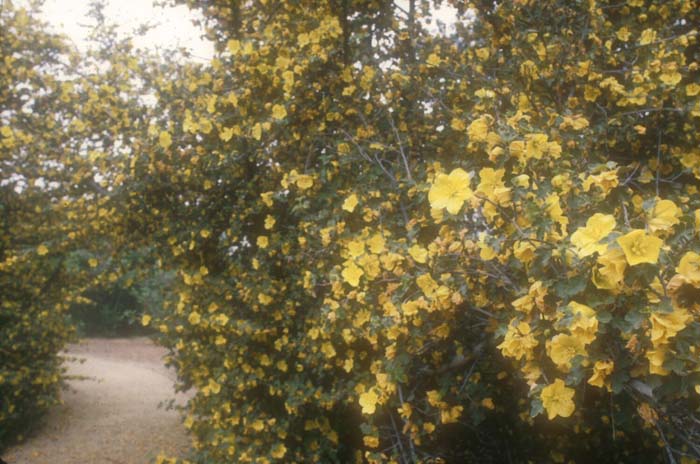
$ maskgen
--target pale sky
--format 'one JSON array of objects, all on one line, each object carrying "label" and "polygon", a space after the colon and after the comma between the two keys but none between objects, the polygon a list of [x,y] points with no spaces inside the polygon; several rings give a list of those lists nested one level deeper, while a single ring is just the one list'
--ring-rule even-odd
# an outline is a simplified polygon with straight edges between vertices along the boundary
[{"label": "pale sky", "polygon": [[[133,39],[136,47],[153,49],[162,48],[186,47],[197,60],[208,61],[214,54],[213,45],[208,41],[202,39],[202,29],[194,26],[191,21],[198,13],[193,12],[183,5],[175,7],[154,7],[152,0],[107,0],[106,16],[108,21],[117,24],[121,34],[129,35],[143,23],[149,23],[156,26],[145,35]],[[56,30],[65,34],[82,50],[87,47],[88,25],[93,22],[86,15],[89,10],[90,0],[46,0],[43,9],[42,19],[46,20]]]},{"label": "pale sky", "polygon": [[[107,0],[106,16],[109,21],[119,25],[120,34],[128,35],[144,23],[150,23],[156,25],[147,35],[134,38],[136,47],[153,49],[162,48],[186,47],[197,61],[209,61],[214,55],[213,44],[201,38],[203,31],[192,24],[191,20],[200,16],[183,5],[175,7],[153,7],[153,0]],[[92,22],[86,15],[89,9],[90,0],[45,0],[42,17],[57,30],[67,35],[83,51],[87,46],[86,38],[89,29],[85,26]],[[441,8],[433,12],[433,17],[447,25],[448,30],[452,29],[456,16],[456,11],[445,3]],[[397,4],[406,10],[409,3],[405,0],[397,0]],[[436,23],[427,28],[437,34]],[[16,4],[22,4],[24,0],[16,0]]]}]

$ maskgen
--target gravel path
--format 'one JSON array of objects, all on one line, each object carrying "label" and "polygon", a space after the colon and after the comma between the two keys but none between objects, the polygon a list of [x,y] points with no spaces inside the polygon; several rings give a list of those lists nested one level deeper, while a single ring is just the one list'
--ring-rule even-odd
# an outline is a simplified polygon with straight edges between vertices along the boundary
[{"label": "gravel path", "polygon": [[184,404],[188,396],[181,394],[176,395],[173,388],[174,374],[163,366],[164,350],[145,338],[124,339],[89,339],[68,349],[69,354],[84,359],[84,363],[73,361],[68,363],[69,374],[88,378],[69,380],[70,390],[63,393],[64,404],[56,407],[49,413],[43,425],[34,436],[6,453],[2,458],[10,464],[146,464],[160,452],[173,456],[182,456],[190,443],[177,411],[158,408],[159,403],[175,398],[177,404]]}]

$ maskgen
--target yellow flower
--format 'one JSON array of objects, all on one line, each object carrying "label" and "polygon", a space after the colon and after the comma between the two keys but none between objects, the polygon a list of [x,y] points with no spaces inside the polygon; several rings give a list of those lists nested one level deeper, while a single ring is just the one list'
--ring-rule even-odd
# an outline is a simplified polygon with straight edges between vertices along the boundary
[{"label": "yellow flower", "polygon": [[356,195],[353,193],[344,200],[342,207],[343,210],[352,213],[356,207],[358,203],[358,199]]},{"label": "yellow flower", "polygon": [[188,322],[192,325],[197,325],[201,322],[201,318],[200,314],[196,312],[192,312],[188,317]]},{"label": "yellow flower", "polygon": [[431,187],[428,195],[430,204],[432,208],[441,209],[445,208],[451,214],[457,214],[462,207],[465,201],[473,198],[473,193],[469,186],[470,180],[468,173],[460,168],[455,168],[449,175],[439,174]]},{"label": "yellow flower", "polygon": [[286,445],[282,444],[278,444],[272,449],[271,454],[272,457],[278,459],[282,459],[285,455],[287,451]]},{"label": "yellow flower", "polygon": [[44,245],[42,244],[37,247],[37,253],[39,256],[43,256],[49,253],[49,249]]},{"label": "yellow flower", "polygon": [[[594,369],[593,375],[589,378],[587,382],[588,384],[602,388],[606,386],[606,380],[609,375],[612,374],[614,367],[613,361],[597,361],[594,365],[593,369]],[[609,385],[607,389],[610,389]]]},{"label": "yellow flower", "polygon": [[651,43],[655,41],[657,36],[657,32],[650,28],[648,28],[643,31],[640,38],[639,44],[642,45],[646,45]]},{"label": "yellow flower", "polygon": [[429,66],[435,67],[440,65],[441,61],[441,60],[438,54],[433,53],[428,56],[427,62]]},{"label": "yellow flower", "polygon": [[663,241],[657,237],[647,235],[644,230],[636,229],[617,239],[618,244],[622,247],[626,258],[629,265],[633,266],[642,263],[649,263],[653,264],[657,262]]},{"label": "yellow flower", "polygon": [[272,112],[273,117],[277,120],[279,120],[283,119],[287,116],[287,112],[284,106],[277,104],[276,103],[273,107]]},{"label": "yellow flower", "polygon": [[269,305],[273,300],[273,298],[266,294],[262,293],[258,294],[258,300],[261,304],[265,305]]},{"label": "yellow flower", "polygon": [[262,248],[263,249],[267,248],[269,244],[269,240],[267,236],[261,235],[262,236],[258,236],[256,242],[258,247]]},{"label": "yellow flower", "polygon": [[627,264],[623,250],[619,248],[610,249],[598,257],[598,263],[601,267],[593,270],[592,277],[592,281],[598,289],[610,290],[616,292],[620,290],[624,283],[624,274]]},{"label": "yellow flower", "polygon": [[676,204],[669,200],[661,200],[656,202],[651,213],[651,217],[648,224],[650,232],[654,233],[658,231],[670,231],[674,225],[678,224],[682,215],[682,210],[675,205]]},{"label": "yellow flower", "polygon": [[649,317],[652,323],[651,336],[651,341],[654,347],[668,343],[669,339],[673,337],[679,332],[683,330],[692,319],[691,315],[685,308],[676,308],[672,313],[665,313],[655,312]]},{"label": "yellow flower", "polygon": [[598,328],[598,322],[595,311],[591,308],[585,305],[572,301],[568,305],[574,316],[574,320],[569,328],[572,334],[580,339],[585,344],[589,344],[595,339]]},{"label": "yellow flower", "polygon": [[565,383],[560,379],[556,379],[553,383],[543,388],[540,395],[543,406],[547,413],[549,421],[558,416],[565,417],[570,417],[573,413],[575,409],[573,398],[575,393],[574,389],[566,387]]},{"label": "yellow flower", "polygon": [[463,411],[463,406],[455,406],[451,408],[441,409],[440,414],[441,419],[441,423],[446,424],[453,423],[457,422]]},{"label": "yellow flower", "polygon": [[618,187],[619,181],[617,174],[617,170],[609,170],[596,175],[587,176],[582,185],[584,191],[588,192],[593,185],[597,186],[603,191],[603,196],[607,196],[613,188]]},{"label": "yellow flower", "polygon": [[347,243],[347,249],[350,257],[355,258],[360,256],[365,253],[365,243],[361,238],[356,240],[352,240]]},{"label": "yellow flower", "polygon": [[547,342],[547,353],[554,363],[562,370],[566,372],[571,368],[571,360],[578,355],[586,355],[585,342],[579,337],[575,335],[560,334],[555,336]]},{"label": "yellow flower", "polygon": [[615,218],[611,215],[596,213],[588,219],[584,228],[580,228],[572,234],[571,239],[572,244],[577,247],[577,255],[582,258],[597,252],[602,253],[607,250],[607,245],[599,243],[602,239],[606,237],[614,230],[616,223]]},{"label": "yellow flower", "polygon": [[362,408],[362,414],[373,414],[376,410],[376,406],[378,402],[379,398],[374,389],[370,389],[360,395],[359,399],[359,403]]},{"label": "yellow flower", "polygon": [[270,191],[270,192],[261,193],[260,196],[264,204],[269,207],[273,206],[273,204],[272,195],[275,193]]},{"label": "yellow flower", "polygon": [[260,123],[256,123],[253,127],[251,133],[254,139],[259,140],[257,141],[261,140],[262,134],[262,127]]},{"label": "yellow flower", "polygon": [[265,219],[264,226],[265,230],[271,230],[274,226],[276,222],[276,220],[273,216],[269,215],[267,215]]},{"label": "yellow flower", "polygon": [[485,261],[489,261],[495,258],[498,254],[486,241],[487,234],[483,233],[480,233],[479,242],[478,240],[477,245],[480,250],[480,258]]},{"label": "yellow flower", "polygon": [[418,263],[422,263],[422,264],[426,263],[428,255],[428,251],[423,247],[417,244],[410,247],[408,251],[411,257]]},{"label": "yellow flower", "polygon": [[491,410],[495,409],[495,405],[492,398],[488,397],[486,398],[484,398],[481,402],[481,406],[487,409]]},{"label": "yellow flower", "polygon": [[172,142],[171,134],[166,131],[162,131],[159,136],[159,144],[163,149],[167,149],[171,146]]},{"label": "yellow flower", "polygon": [[345,266],[341,274],[344,280],[353,287],[357,287],[359,284],[360,278],[365,272],[352,261],[348,261]]},{"label": "yellow flower", "polygon": [[141,322],[143,326],[148,326],[150,323],[152,319],[150,315],[144,314],[142,317],[142,318]]},{"label": "yellow flower", "polygon": [[676,271],[677,273],[681,275],[686,282],[696,287],[700,287],[700,254],[693,252],[687,252],[681,259]]},{"label": "yellow flower", "polygon": [[416,278],[416,282],[419,287],[423,292],[429,298],[433,296],[438,287],[437,282],[432,278],[430,274],[423,274]]},{"label": "yellow flower", "polygon": [[664,376],[669,374],[669,371],[662,367],[663,366],[668,348],[667,346],[661,346],[657,348],[652,350],[647,350],[646,355],[649,362],[649,370],[650,374],[660,375]]},{"label": "yellow flower", "polygon": [[476,119],[468,126],[467,131],[470,141],[475,142],[485,142],[487,138],[489,126],[489,121],[486,116],[482,116]]},{"label": "yellow flower", "polygon": [[296,184],[301,190],[305,190],[313,186],[314,180],[313,182],[313,177],[309,175],[301,174],[303,175],[298,175],[296,179]]},{"label": "yellow flower", "polygon": [[627,27],[621,27],[616,33],[617,38],[622,41],[625,42],[629,40],[631,34]]},{"label": "yellow flower", "polygon": [[536,248],[531,242],[527,241],[516,241],[513,246],[513,253],[516,258],[524,264],[527,264],[532,261],[535,257]]},{"label": "yellow flower", "polygon": [[533,350],[538,345],[538,341],[531,332],[530,326],[524,322],[514,325],[511,320],[503,342],[498,347],[504,356],[518,360],[522,358],[529,359],[533,359]]},{"label": "yellow flower", "polygon": [[379,438],[375,436],[363,436],[363,444],[369,448],[377,448],[379,445]]},{"label": "yellow flower", "polygon": [[477,192],[482,194],[495,203],[501,205],[508,203],[510,200],[510,189],[506,187],[503,181],[505,170],[501,169],[495,170],[491,168],[484,168],[479,171],[480,182],[477,187]]},{"label": "yellow flower", "polygon": [[462,131],[466,129],[466,125],[465,124],[462,120],[457,118],[453,118],[450,125],[453,130],[458,131]]},{"label": "yellow flower", "polygon": [[382,233],[375,233],[368,241],[367,239],[367,244],[369,248],[371,253],[378,254],[382,253],[385,249],[385,240]]}]

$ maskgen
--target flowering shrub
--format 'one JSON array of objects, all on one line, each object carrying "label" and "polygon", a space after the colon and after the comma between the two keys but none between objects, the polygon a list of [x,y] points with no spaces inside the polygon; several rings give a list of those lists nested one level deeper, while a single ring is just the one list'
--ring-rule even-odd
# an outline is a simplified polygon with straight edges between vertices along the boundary
[{"label": "flowering shrub", "polygon": [[694,1],[634,2],[449,2],[459,12],[453,33],[427,31],[432,12],[409,1],[406,10],[373,2],[188,2],[204,12],[220,52],[209,67],[184,69],[182,80],[161,85],[159,100],[175,118],[164,115],[152,133],[150,159],[137,159],[138,195],[153,202],[135,205],[144,222],[160,221],[155,237],[179,275],[178,291],[161,312],[146,320],[160,330],[185,387],[197,387],[186,421],[203,459],[215,462],[308,462],[465,460],[630,460],[696,456],[697,439],[691,416],[697,402],[700,197],[698,30],[698,5]]}]

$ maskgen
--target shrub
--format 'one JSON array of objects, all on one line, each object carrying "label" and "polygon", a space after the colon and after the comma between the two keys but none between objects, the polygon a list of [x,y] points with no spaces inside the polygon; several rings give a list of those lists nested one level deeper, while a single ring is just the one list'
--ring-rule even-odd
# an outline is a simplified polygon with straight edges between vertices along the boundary
[{"label": "shrub", "polygon": [[[344,462],[350,460],[413,462],[447,457],[504,460],[504,454],[560,462],[570,459],[658,460],[698,453],[691,412],[697,403],[698,232],[700,228],[697,134],[700,113],[696,2],[635,2],[452,2],[460,14],[453,33],[430,33],[414,1],[406,11],[378,2],[209,2],[196,4],[205,14],[220,52],[209,68],[184,68],[181,80],[160,87],[160,105],[179,118],[163,117],[151,140],[153,162],[136,161],[135,189],[162,222],[154,240],[164,245],[164,265],[178,270],[176,295],[154,321],[172,355],[184,387],[197,387],[187,420],[203,462]],[[486,435],[488,454],[473,449]]]}]

